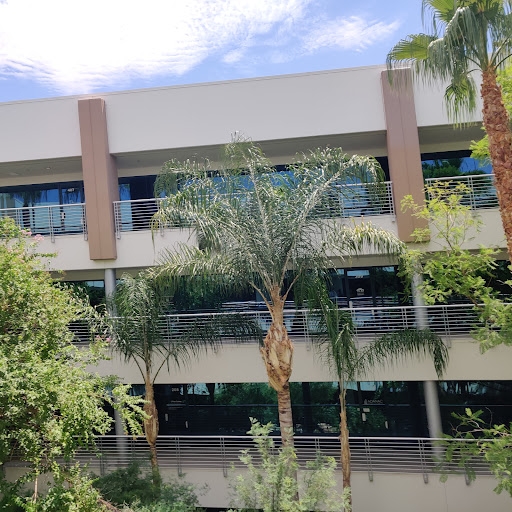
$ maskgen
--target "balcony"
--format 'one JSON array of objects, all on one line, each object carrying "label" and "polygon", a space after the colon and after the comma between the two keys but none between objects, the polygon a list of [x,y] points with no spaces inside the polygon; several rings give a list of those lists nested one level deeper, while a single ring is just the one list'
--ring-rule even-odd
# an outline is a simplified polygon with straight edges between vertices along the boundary
[{"label": "balcony", "polygon": [[463,194],[461,203],[473,209],[485,209],[498,208],[499,204],[494,185],[494,174],[485,174],[483,175],[473,175],[439,178],[433,178],[425,180],[426,186],[431,186],[437,183],[445,185],[450,189],[455,189],[456,186],[462,184],[466,186],[468,191]]},{"label": "balcony", "polygon": [[[361,308],[340,308],[351,316],[354,326],[356,340],[360,343],[368,343],[385,333],[416,328],[418,315],[425,315],[430,329],[448,341],[470,338],[470,334],[479,319],[471,303],[450,305],[418,306],[367,307]],[[263,339],[271,323],[270,313],[265,309],[260,310],[226,311],[211,313],[180,313],[161,316],[160,329],[162,339],[175,342],[191,339],[203,339],[205,331],[223,334],[223,343],[227,344],[241,342],[258,342]],[[310,343],[314,341],[318,325],[318,317],[315,313],[305,309],[286,309],[284,313],[284,322],[293,341]],[[78,322],[71,326],[78,343],[87,343],[89,339],[89,330],[87,324]]]},{"label": "balcony", "polygon": [[77,204],[72,204],[45,206],[0,209],[0,218],[9,218],[13,219],[16,225],[24,230],[29,231],[34,235],[39,234],[48,238],[54,243],[56,237],[67,235],[83,234],[85,240],[87,240],[87,224],[85,210],[85,203],[79,203]]},{"label": "balcony", "polygon": [[[367,473],[369,481],[373,481],[374,473],[410,473],[420,475],[427,484],[431,474],[438,473],[441,468],[437,460],[441,451],[440,442],[448,443],[447,439],[378,437],[350,437],[352,471]],[[249,450],[255,464],[261,462],[251,437],[247,436],[162,436],[158,438],[157,445],[160,469],[172,468],[177,469],[180,474],[196,469],[222,470],[226,478],[231,467],[238,469],[244,467],[239,458],[241,450]],[[144,437],[112,436],[103,436],[98,439],[98,449],[101,454],[99,460],[95,455],[85,451],[78,454],[77,461],[91,468],[99,468],[102,472],[125,466],[135,459],[141,462],[148,461],[148,446]],[[299,468],[305,469],[306,461],[314,460],[317,453],[339,459],[340,447],[339,436],[296,436],[295,443]],[[475,459],[470,462],[472,470],[479,474],[489,474],[488,466],[483,459]],[[463,473],[459,467],[456,451],[453,462],[442,470]],[[462,443],[475,442],[469,440],[451,440],[450,443]],[[280,445],[280,437],[273,438],[276,447]]]},{"label": "balcony", "polygon": [[[358,184],[336,185],[323,197],[314,215],[324,218],[341,218],[383,215],[394,215],[395,211],[394,207],[391,181],[372,184]],[[166,199],[160,198],[146,199],[114,202],[116,237],[121,238],[121,232],[149,230],[151,226],[151,220],[153,216],[162,206]]]}]

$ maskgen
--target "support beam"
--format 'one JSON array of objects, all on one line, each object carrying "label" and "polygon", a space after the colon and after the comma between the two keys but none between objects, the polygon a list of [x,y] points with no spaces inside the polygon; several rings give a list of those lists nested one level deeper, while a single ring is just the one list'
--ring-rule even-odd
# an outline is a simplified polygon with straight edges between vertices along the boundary
[{"label": "support beam", "polygon": [[[112,268],[108,268],[104,270],[104,274],[105,296],[108,304],[108,299],[112,297],[115,292],[116,288],[116,269]],[[110,314],[115,314],[113,311],[109,311]]]},{"label": "support beam", "polygon": [[[423,382],[428,428],[430,438],[436,438],[441,437],[443,433],[438,392],[438,385],[437,381],[428,380]],[[429,327],[427,313],[421,306],[425,306],[425,302],[421,293],[420,288],[422,281],[422,276],[418,271],[413,275],[412,282],[412,293],[414,306],[418,306],[415,310],[415,314],[416,324],[418,329],[426,329]]]},{"label": "support beam", "polygon": [[423,191],[424,184],[421,161],[421,157],[413,91],[409,69],[395,71],[395,81],[399,87],[399,91],[393,89],[389,83],[387,70],[382,72],[381,77],[387,132],[387,145],[390,176],[392,183],[399,239],[407,242],[412,241],[411,233],[417,228],[426,227],[426,222],[411,216],[410,212],[401,212],[401,201],[407,195],[411,195],[417,204],[422,204],[425,199]]},{"label": "support beam", "polygon": [[101,98],[78,100],[79,121],[82,153],[82,164],[83,174],[90,259],[95,260],[111,260],[117,258],[113,202],[119,200],[118,176],[115,159],[109,152],[105,103]]}]

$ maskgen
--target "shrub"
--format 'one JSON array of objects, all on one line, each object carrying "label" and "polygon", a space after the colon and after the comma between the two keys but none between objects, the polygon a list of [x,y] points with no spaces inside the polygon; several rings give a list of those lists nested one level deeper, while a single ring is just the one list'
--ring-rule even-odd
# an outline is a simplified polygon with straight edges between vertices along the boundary
[{"label": "shrub", "polygon": [[[193,485],[186,482],[181,478],[175,479],[168,483],[164,483],[157,487],[153,483],[152,476],[149,468],[143,467],[139,462],[133,462],[126,468],[121,468],[95,480],[94,485],[106,500],[117,506],[129,506],[124,510],[133,510],[133,512],[183,512],[196,511],[198,504],[198,499]],[[205,490],[200,488],[200,492]]]},{"label": "shrub", "polygon": [[253,435],[257,450],[257,458],[247,450],[242,451],[240,459],[248,470],[248,475],[235,475],[231,483],[233,512],[238,511],[289,512],[301,512],[321,510],[327,512],[344,511],[349,512],[350,508],[348,502],[349,490],[342,495],[336,492],[334,474],[336,463],[332,457],[325,457],[318,453],[315,460],[307,462],[306,470],[302,472],[302,479],[297,480],[298,465],[295,450],[288,447],[276,450],[272,438],[268,437],[273,428],[272,424],[262,425],[251,417],[252,426],[248,433]]}]

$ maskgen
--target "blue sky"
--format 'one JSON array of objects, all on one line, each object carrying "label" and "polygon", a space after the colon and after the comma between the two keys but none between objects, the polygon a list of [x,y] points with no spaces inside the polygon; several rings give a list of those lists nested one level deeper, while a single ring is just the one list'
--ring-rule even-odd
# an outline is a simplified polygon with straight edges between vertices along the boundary
[{"label": "blue sky", "polygon": [[379,64],[384,63],[386,54],[392,45],[404,36],[421,31],[421,0],[108,0],[0,0],[0,101],[4,101],[223,80]]}]

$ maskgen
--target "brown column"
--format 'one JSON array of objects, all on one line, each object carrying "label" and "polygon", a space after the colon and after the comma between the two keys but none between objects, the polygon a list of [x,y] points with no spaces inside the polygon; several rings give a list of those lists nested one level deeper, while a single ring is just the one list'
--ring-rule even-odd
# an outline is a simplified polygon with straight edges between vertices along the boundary
[{"label": "brown column", "polygon": [[[405,195],[412,195],[416,203],[422,204],[425,198],[423,190],[424,184],[422,170],[418,131],[415,111],[414,96],[410,76],[397,77],[396,82],[400,87],[392,88],[389,83],[387,71],[382,71],[381,76],[387,131],[387,144],[390,178],[392,182],[396,213],[398,232],[399,237],[404,241],[412,241],[411,233],[417,228],[426,228],[426,222],[411,216],[410,210],[404,214],[401,210],[401,202]],[[410,70],[400,70],[393,73],[410,74]]]},{"label": "brown column", "polygon": [[90,259],[95,260],[108,260],[117,258],[113,201],[119,200],[118,177],[115,159],[109,152],[105,105],[104,100],[99,98],[78,100],[79,119],[82,153],[82,161]]}]

